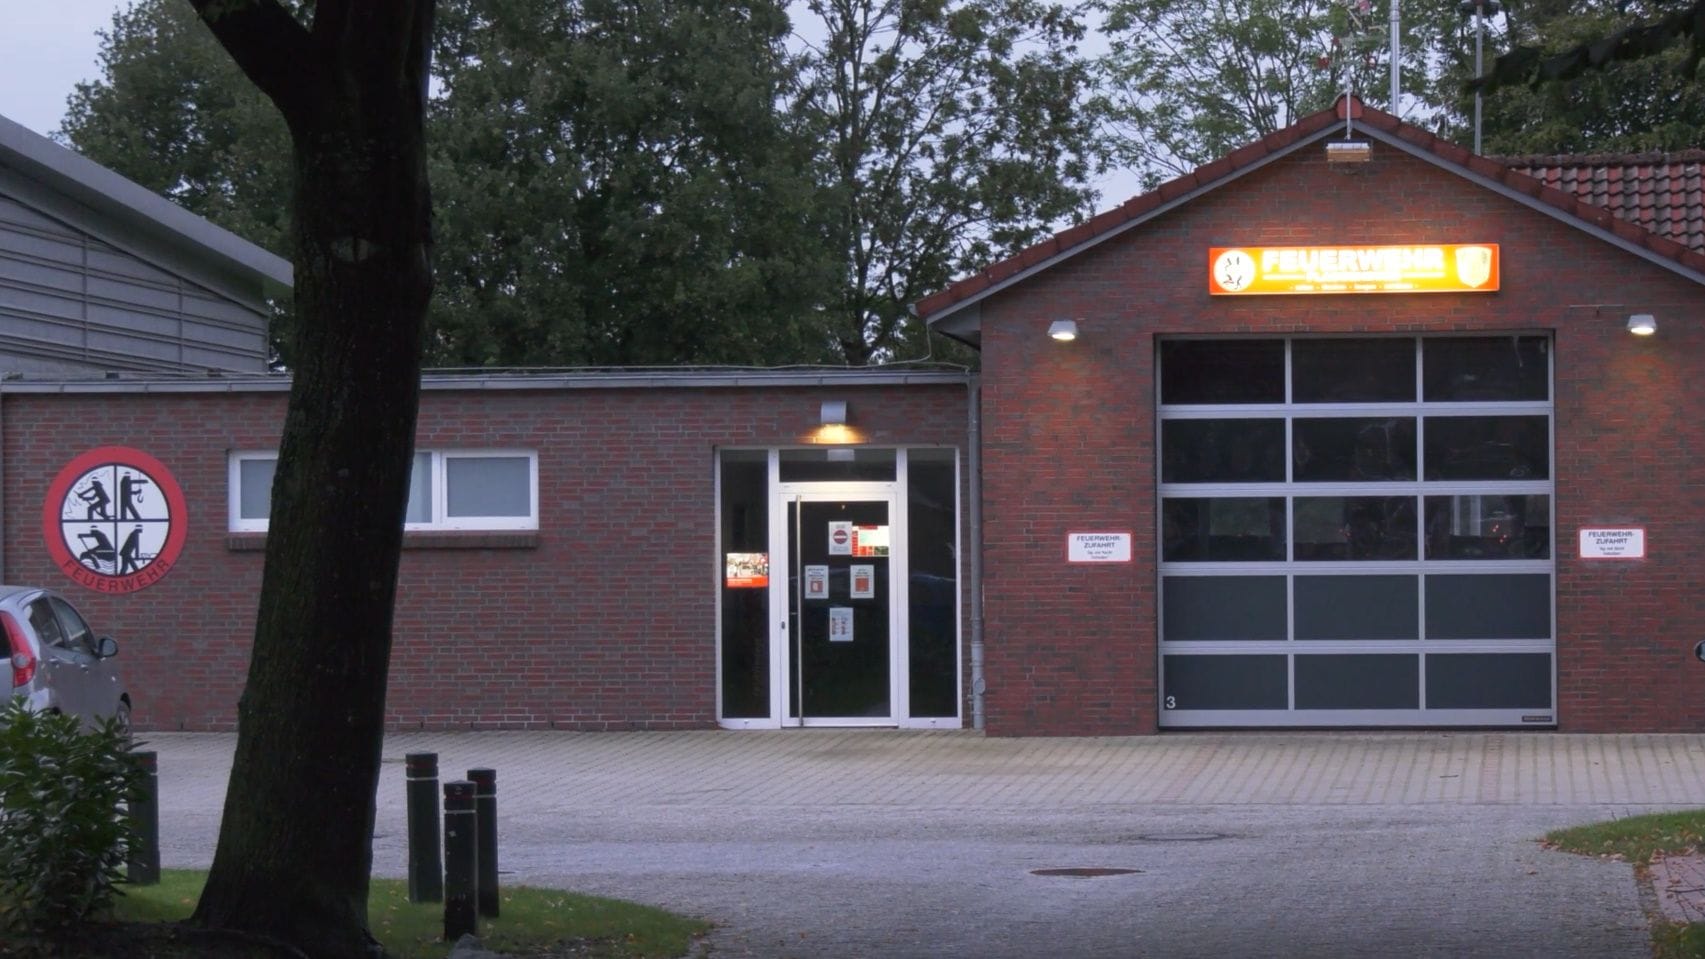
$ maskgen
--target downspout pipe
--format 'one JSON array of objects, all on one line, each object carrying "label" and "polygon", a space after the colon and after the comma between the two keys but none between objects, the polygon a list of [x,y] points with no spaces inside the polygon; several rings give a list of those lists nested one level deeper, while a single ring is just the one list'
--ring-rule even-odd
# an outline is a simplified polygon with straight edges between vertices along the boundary
[{"label": "downspout pipe", "polygon": [[985,728],[984,622],[983,611],[983,543],[982,533],[980,376],[973,372],[968,379],[968,510],[970,566],[968,598],[971,618],[970,656],[971,662],[972,725],[979,732]]}]

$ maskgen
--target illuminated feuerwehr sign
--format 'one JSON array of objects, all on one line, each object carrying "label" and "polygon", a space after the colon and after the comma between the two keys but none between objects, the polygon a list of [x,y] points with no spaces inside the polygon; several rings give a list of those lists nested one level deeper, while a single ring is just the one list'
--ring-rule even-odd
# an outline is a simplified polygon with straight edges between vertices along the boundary
[{"label": "illuminated feuerwehr sign", "polygon": [[1500,269],[1498,244],[1447,244],[1435,245],[1267,247],[1217,247],[1209,249],[1209,294],[1218,295],[1491,292],[1499,289]]}]

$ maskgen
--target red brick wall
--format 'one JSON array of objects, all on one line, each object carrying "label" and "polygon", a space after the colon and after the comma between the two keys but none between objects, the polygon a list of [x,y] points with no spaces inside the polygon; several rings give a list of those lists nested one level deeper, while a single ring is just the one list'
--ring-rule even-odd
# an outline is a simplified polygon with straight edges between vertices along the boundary
[{"label": "red brick wall", "polygon": [[[1705,296],[1697,284],[1430,164],[1376,144],[1374,160],[1350,173],[1327,165],[1319,148],[1307,147],[983,302],[985,587],[989,732],[996,734],[1116,734],[1152,732],[1157,721],[1154,354],[1158,335],[1233,333],[1550,331],[1555,334],[1555,454],[1559,726],[1564,732],[1705,730],[1705,665],[1691,658],[1692,645],[1705,637],[1705,472],[1692,458],[1705,452]],[[1442,243],[1501,243],[1503,286],[1497,294],[1209,298],[1206,251],[1211,246]],[[1583,562],[1575,557],[1580,526],[1647,526],[1649,559],[1639,562]],[[1136,561],[1128,565],[1069,565],[1063,561],[1068,530],[1132,529]],[[1661,326],[1655,338],[1637,339],[1623,329],[1630,312],[1653,312]],[[1057,345],[1044,336],[1051,319],[1078,318],[1080,339]]]},{"label": "red brick wall", "polygon": [[[920,385],[895,387],[426,391],[416,443],[422,449],[525,447],[539,452],[541,530],[527,547],[471,548],[429,547],[416,535],[403,558],[387,711],[392,727],[702,728],[715,724],[716,586],[715,447],[802,445],[827,398],[850,400],[852,421],[870,445],[951,445],[965,452],[965,387]],[[142,729],[231,729],[247,666],[263,555],[228,536],[228,453],[276,448],[285,396],[273,393],[5,394],[0,416],[5,581],[46,584],[68,593],[101,633],[115,636]],[[67,462],[88,449],[108,444],[132,446],[161,459],[185,491],[192,526],[179,563],[163,580],[134,594],[105,596],[76,585],[54,567],[43,546],[41,512],[48,485]]]}]

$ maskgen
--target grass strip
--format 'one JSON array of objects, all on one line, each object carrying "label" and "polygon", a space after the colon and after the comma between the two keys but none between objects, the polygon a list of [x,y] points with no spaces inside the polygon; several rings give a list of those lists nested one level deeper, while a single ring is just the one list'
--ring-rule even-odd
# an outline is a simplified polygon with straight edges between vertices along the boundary
[{"label": "grass strip", "polygon": [[1637,865],[1649,865],[1655,856],[1692,854],[1705,846],[1705,810],[1642,815],[1553,831],[1544,838],[1547,846],[1581,854],[1621,858]]},{"label": "grass strip", "polygon": [[[1695,854],[1705,847],[1705,809],[1636,816],[1554,831],[1545,836],[1544,845],[1570,852],[1626,860],[1640,869],[1648,868],[1655,859],[1667,856]],[[1653,959],[1705,959],[1705,923],[1676,923],[1656,918],[1652,928]]]},{"label": "grass strip", "polygon": [[[711,923],[676,915],[657,908],[617,900],[533,887],[517,886],[502,889],[498,919],[480,919],[479,937],[486,948],[504,953],[537,954],[565,942],[586,942],[591,956],[618,957],[677,957],[686,954],[692,938],[709,930]],[[373,878],[370,889],[369,926],[391,955],[403,959],[443,959],[451,947],[442,940],[443,904],[408,902],[406,881]],[[114,903],[116,920],[174,922],[189,917],[201,893],[207,872],[194,870],[164,870],[157,886],[120,885],[122,896]]]}]

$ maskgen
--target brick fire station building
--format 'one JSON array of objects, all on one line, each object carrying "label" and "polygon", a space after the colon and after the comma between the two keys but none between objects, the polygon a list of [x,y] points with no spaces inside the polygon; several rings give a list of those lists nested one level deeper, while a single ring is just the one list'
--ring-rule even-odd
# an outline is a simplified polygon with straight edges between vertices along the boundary
[{"label": "brick fire station building", "polygon": [[[1209,727],[1512,727],[1584,732],[1705,730],[1705,664],[1696,659],[1705,571],[1705,441],[1701,157],[1489,160],[1353,101],[1345,101],[927,297],[917,311],[933,329],[978,346],[981,369],[626,370],[428,375],[424,387],[388,711],[396,727],[763,728],[800,725],[979,726],[996,735],[1107,735]],[[246,664],[286,382],[264,370],[264,295],[288,287],[288,266],[11,124],[0,124],[0,579],[59,587],[120,642],[140,727],[229,728]]]}]

